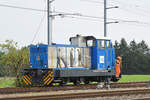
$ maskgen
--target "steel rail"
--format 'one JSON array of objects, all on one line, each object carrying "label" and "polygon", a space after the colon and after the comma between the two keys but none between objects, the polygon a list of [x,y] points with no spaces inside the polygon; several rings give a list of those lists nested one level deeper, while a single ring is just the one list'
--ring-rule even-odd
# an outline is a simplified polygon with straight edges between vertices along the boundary
[{"label": "steel rail", "polygon": [[[64,90],[62,91],[73,90],[81,90],[92,89],[96,89],[98,84],[90,84],[86,85],[80,85],[76,86],[70,85],[62,86],[46,87],[34,87],[18,88],[1,88],[0,90],[0,94],[7,94],[20,93],[35,92],[40,92],[55,91],[59,91]],[[117,83],[111,83],[111,88],[127,88],[142,87],[150,87],[150,82],[148,81],[146,82],[133,82]]]},{"label": "steel rail", "polygon": [[1,98],[0,100],[17,100],[15,99],[23,100],[27,99],[34,100],[48,100],[46,99],[53,100],[60,100],[69,99],[84,98],[100,97],[103,97],[108,96],[106,97],[110,96],[108,97],[113,96],[119,96],[128,95],[143,94],[148,94],[150,93],[150,89],[133,89],[131,90],[126,90],[110,91],[100,91],[92,92],[88,92],[82,93],[84,92],[80,93],[82,92],[78,93],[70,93],[64,94],[48,95],[44,95],[32,96],[16,97]]},{"label": "steel rail", "polygon": [[147,97],[143,98],[135,99],[132,100],[150,100],[150,97],[145,98]]}]

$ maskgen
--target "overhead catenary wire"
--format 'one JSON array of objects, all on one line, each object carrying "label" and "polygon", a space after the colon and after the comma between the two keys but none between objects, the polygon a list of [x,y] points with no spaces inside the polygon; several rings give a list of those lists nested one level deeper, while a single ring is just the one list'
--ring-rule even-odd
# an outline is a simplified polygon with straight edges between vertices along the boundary
[{"label": "overhead catenary wire", "polygon": [[[35,33],[33,38],[31,42],[31,45],[33,43],[36,37],[40,30],[41,26],[43,22],[46,17],[46,13],[44,13],[43,17],[42,17],[40,22]],[[46,9],[46,4],[45,7],[44,9]]]},{"label": "overhead catenary wire", "polygon": [[[46,12],[48,11],[46,10],[38,9],[32,8],[28,8],[24,7],[14,6],[10,5],[0,4],[0,6],[5,7],[15,8],[20,9],[33,11]],[[61,13],[65,15],[66,13],[66,15],[71,14],[75,16],[82,16],[92,18],[98,18],[100,17],[93,16],[85,15],[78,13],[69,13],[61,12],[57,11],[59,12],[55,11],[54,13]]]},{"label": "overhead catenary wire", "polygon": [[[81,0],[79,1],[83,1],[91,3],[99,4],[103,5],[105,3],[102,1],[90,0]],[[112,4],[108,4],[110,6],[114,6]]]},{"label": "overhead catenary wire", "polygon": [[[126,3],[121,1],[115,0],[111,0],[110,3],[113,3],[111,2],[116,3],[129,6],[130,7],[130,11],[128,7],[127,9],[126,6],[122,7],[119,7],[121,10],[134,14],[138,15],[144,17],[142,16],[146,17],[150,17],[148,14],[150,14],[146,12],[146,13],[143,12],[147,10],[143,9],[139,9],[143,11],[141,12],[143,13],[132,11],[131,7],[138,7],[139,8],[140,6],[129,4]],[[85,1],[93,3],[101,3],[102,5],[103,2],[95,0],[82,0],[80,1]],[[128,23],[132,22],[131,23],[133,22],[141,24],[150,24],[145,22],[141,22],[137,21],[139,22],[135,21],[122,21],[125,22],[130,22]],[[108,5],[112,5],[114,4],[110,4]],[[143,14],[144,14],[144,15],[143,16]]]},{"label": "overhead catenary wire", "polygon": [[103,24],[103,21],[96,19],[84,18],[77,17],[73,16],[65,16],[65,17],[78,19],[81,20],[91,21],[102,22]]},{"label": "overhead catenary wire", "polygon": [[[6,7],[19,9],[33,11],[43,12],[47,12],[47,10],[43,9],[45,10],[41,9],[29,8],[17,6],[2,4],[0,4],[0,7]],[[112,18],[108,18],[108,20],[117,20],[122,22],[123,24],[123,22],[126,23],[131,23],[144,24],[150,25],[150,23],[146,22],[138,21],[124,20],[119,19],[115,18],[117,19]],[[105,19],[103,17],[99,17],[95,16],[85,15],[78,13],[71,13],[73,14],[69,16],[77,16],[91,18],[96,19]],[[53,13],[61,13],[65,15],[66,14],[70,14],[68,13],[56,11]],[[85,20],[87,20],[86,18]],[[100,20],[96,20],[98,21]]]},{"label": "overhead catenary wire", "polygon": [[37,9],[33,8],[29,8],[17,6],[9,5],[4,4],[0,4],[1,7],[6,7],[19,9],[32,11],[45,12],[48,10]]},{"label": "overhead catenary wire", "polygon": [[[8,7],[20,9],[25,10],[29,10],[32,11],[30,10],[34,11],[45,12],[48,10],[37,9],[33,8],[29,8],[17,6],[9,5],[4,4],[0,4],[1,7]],[[82,1],[86,1],[98,3],[103,3],[103,2],[92,0],[80,0]],[[115,0],[113,0],[113,2],[117,2],[121,4],[128,5],[130,4],[127,4],[124,2],[119,1]],[[138,6],[133,5],[136,7]],[[111,2],[112,2],[112,1],[111,0]],[[130,5],[131,7],[131,4]]]},{"label": "overhead catenary wire", "polygon": [[[137,24],[147,24],[147,25],[150,25],[150,23],[139,21],[138,20],[128,20],[128,19],[127,20],[119,19],[118,18],[108,18],[108,20],[118,20],[119,22],[125,22],[125,23],[137,23]],[[93,19],[97,19],[97,21],[100,21],[100,18],[102,20],[104,19],[104,17],[98,17],[98,16],[83,15],[84,14],[76,13],[76,14],[74,14],[73,16],[87,17],[87,18],[93,18]],[[64,12],[59,12],[59,11],[57,11],[58,13],[62,13],[62,14],[68,14]],[[67,15],[66,17],[68,17]],[[72,15],[71,16],[72,16]],[[71,17],[70,18],[71,18]],[[73,17],[72,17],[73,18]],[[75,17],[74,18],[75,18]],[[96,20],[95,20],[96,21]]]},{"label": "overhead catenary wire", "polygon": [[[120,9],[127,12],[138,15],[144,17],[150,17],[149,13],[150,13],[148,9],[146,12],[146,9],[138,5],[129,4],[122,1],[114,0],[110,2],[117,3],[118,3],[118,4],[123,6],[122,8],[120,5]],[[136,11],[135,9],[136,7]],[[133,9],[133,7],[134,7],[134,8]]]},{"label": "overhead catenary wire", "polygon": [[127,8],[119,8],[122,10],[132,14],[144,17],[148,17],[149,19],[150,15],[146,14],[148,13],[143,13],[137,12]]},{"label": "overhead catenary wire", "polygon": [[39,32],[40,29],[43,22],[46,17],[46,15],[45,13],[41,20],[35,33],[33,39],[32,38],[31,45],[33,43],[36,37]]},{"label": "overhead catenary wire", "polygon": [[82,1],[95,3],[104,4],[104,2],[97,1],[93,0],[79,0]]}]

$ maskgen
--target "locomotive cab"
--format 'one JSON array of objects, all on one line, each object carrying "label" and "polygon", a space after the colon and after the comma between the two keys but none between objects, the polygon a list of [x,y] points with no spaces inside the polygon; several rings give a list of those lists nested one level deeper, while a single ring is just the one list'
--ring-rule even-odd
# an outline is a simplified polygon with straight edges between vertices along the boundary
[{"label": "locomotive cab", "polygon": [[97,39],[96,42],[96,46],[92,48],[92,60],[93,66],[92,64],[92,69],[95,69],[103,71],[112,71],[114,69],[115,63],[114,58],[115,60],[115,55],[114,48],[111,48],[111,41],[107,39]]},{"label": "locomotive cab", "polygon": [[115,52],[114,48],[111,47],[111,40],[109,39],[96,39],[95,37],[91,36],[83,36],[85,37],[78,35],[76,36],[78,37],[74,37],[70,38],[71,44],[82,47],[88,47],[90,48],[91,60],[91,68],[89,68],[93,70],[108,71],[113,71],[115,68]]}]

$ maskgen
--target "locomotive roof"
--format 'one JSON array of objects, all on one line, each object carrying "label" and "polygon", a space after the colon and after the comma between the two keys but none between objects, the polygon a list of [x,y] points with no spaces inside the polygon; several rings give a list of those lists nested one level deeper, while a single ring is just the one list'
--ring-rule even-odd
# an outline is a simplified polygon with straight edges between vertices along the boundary
[{"label": "locomotive roof", "polygon": [[71,39],[79,37],[82,37],[86,39],[87,40],[97,40],[95,39],[102,40],[110,40],[112,39],[108,37],[96,36],[96,39],[95,36],[86,36],[76,35],[76,37],[70,37],[69,41],[71,41]]}]

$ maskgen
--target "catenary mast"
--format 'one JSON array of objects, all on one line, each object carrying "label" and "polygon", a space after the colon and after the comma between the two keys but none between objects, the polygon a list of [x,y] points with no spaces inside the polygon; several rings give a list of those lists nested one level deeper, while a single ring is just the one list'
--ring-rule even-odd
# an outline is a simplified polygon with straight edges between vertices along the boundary
[{"label": "catenary mast", "polygon": [[48,35],[48,45],[51,45],[52,43],[52,17],[51,4],[54,0],[47,0],[47,20],[49,21],[47,21]]}]

